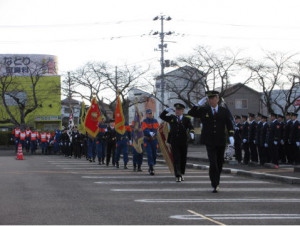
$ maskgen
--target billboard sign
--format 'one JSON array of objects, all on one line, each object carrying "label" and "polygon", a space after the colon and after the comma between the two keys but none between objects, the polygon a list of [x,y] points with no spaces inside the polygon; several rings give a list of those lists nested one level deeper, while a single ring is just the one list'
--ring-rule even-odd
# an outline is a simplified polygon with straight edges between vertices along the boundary
[{"label": "billboard sign", "polygon": [[57,57],[53,55],[47,55],[27,54],[0,54],[0,76],[27,76],[36,75],[49,76],[53,76],[57,75]]}]

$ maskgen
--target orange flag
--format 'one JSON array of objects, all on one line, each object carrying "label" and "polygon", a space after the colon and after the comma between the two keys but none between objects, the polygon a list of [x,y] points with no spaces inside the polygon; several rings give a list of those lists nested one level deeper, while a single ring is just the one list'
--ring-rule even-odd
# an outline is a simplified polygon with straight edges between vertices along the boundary
[{"label": "orange flag", "polygon": [[125,121],[123,113],[122,104],[120,98],[120,97],[118,94],[116,107],[115,114],[115,131],[118,132],[118,133],[123,135],[125,132]]},{"label": "orange flag", "polygon": [[91,105],[86,114],[85,120],[84,123],[85,129],[88,133],[91,136],[95,138],[98,133],[99,128],[98,124],[100,120],[101,116],[101,113],[98,107],[97,101],[95,97],[94,96],[91,102]]}]

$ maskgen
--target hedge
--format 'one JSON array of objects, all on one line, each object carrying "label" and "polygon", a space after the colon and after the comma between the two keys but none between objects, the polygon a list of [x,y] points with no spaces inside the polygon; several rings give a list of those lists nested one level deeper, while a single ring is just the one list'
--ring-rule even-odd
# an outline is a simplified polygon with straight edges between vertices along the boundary
[{"label": "hedge", "polygon": [[12,135],[11,131],[0,131],[0,146],[7,146],[13,144],[13,142],[11,140]]}]

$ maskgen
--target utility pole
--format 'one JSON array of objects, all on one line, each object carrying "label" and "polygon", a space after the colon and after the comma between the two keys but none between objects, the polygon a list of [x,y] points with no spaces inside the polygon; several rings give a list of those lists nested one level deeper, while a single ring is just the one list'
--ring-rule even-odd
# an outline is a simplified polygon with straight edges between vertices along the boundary
[{"label": "utility pole", "polygon": [[[161,20],[161,31],[160,33],[157,31],[152,34],[155,35],[159,34],[160,36],[161,45],[160,43],[158,46],[161,52],[161,57],[160,61],[161,65],[161,110],[162,112],[164,107],[164,103],[165,97],[164,99],[165,86],[164,69],[166,65],[165,66],[164,53],[165,52],[169,51],[164,49],[167,48],[167,44],[164,44],[164,39],[165,35],[170,35],[173,33],[169,31],[170,32],[164,33],[164,20],[169,21],[171,20],[171,17],[169,15],[167,18],[163,15],[159,16],[157,16],[152,20],[156,21],[157,20]],[[154,49],[154,51],[159,51],[158,49]]]}]

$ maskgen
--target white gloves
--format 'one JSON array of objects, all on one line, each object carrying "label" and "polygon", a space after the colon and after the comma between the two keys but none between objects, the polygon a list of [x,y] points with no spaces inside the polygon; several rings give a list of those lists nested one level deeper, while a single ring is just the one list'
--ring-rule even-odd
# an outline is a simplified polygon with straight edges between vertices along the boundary
[{"label": "white gloves", "polygon": [[235,127],[235,130],[239,130],[239,127]]},{"label": "white gloves", "polygon": [[207,96],[205,96],[205,97],[201,99],[198,103],[198,106],[204,105],[205,104],[207,100]]},{"label": "white gloves", "polygon": [[274,141],[274,145],[277,145],[279,143],[276,141]]},{"label": "white gloves", "polygon": [[13,139],[14,138],[11,138],[11,142]]},{"label": "white gloves", "polygon": [[77,135],[75,135],[75,138],[77,138]]},{"label": "white gloves", "polygon": [[105,132],[107,132],[107,128],[105,128]]},{"label": "white gloves", "polygon": [[266,147],[268,147],[268,144],[266,143],[263,145]]},{"label": "white gloves", "polygon": [[247,141],[247,139],[243,139],[243,143],[246,143]]},{"label": "white gloves", "polygon": [[132,145],[132,140],[129,140],[129,145]]},{"label": "white gloves", "polygon": [[233,146],[234,144],[234,139],[231,135],[229,138],[230,144],[231,145]]},{"label": "white gloves", "polygon": [[194,133],[190,133],[190,136],[193,141],[195,137]]},{"label": "white gloves", "polygon": [[165,111],[170,112],[174,111],[174,110],[171,106],[170,108],[166,108]]},{"label": "white gloves", "polygon": [[281,144],[284,145],[284,140],[281,140]]},{"label": "white gloves", "polygon": [[69,143],[69,146],[71,146],[71,143]]},{"label": "white gloves", "polygon": [[300,142],[296,142],[296,144],[299,148]]},{"label": "white gloves", "polygon": [[81,144],[81,148],[83,145],[84,144]]},{"label": "white gloves", "polygon": [[153,138],[155,135],[155,133],[153,132],[149,132],[149,133]]},{"label": "white gloves", "polygon": [[254,140],[253,139],[253,143],[256,144],[256,141]]}]

